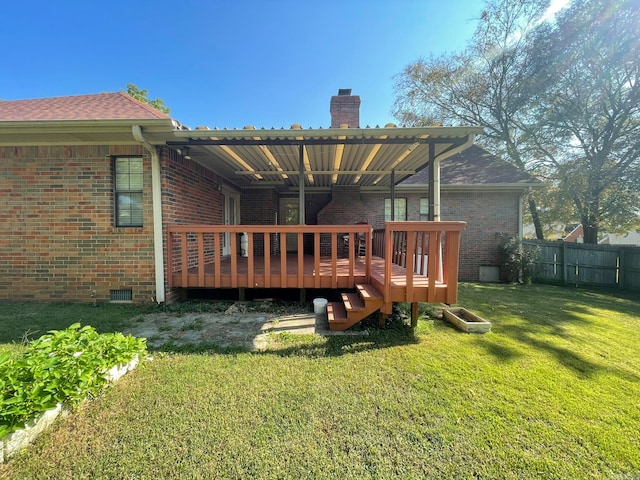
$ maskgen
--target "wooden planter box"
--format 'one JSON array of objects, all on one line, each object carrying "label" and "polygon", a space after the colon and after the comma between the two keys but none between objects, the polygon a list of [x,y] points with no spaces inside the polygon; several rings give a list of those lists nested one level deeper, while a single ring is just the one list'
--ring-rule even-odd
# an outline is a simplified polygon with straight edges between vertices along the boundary
[{"label": "wooden planter box", "polygon": [[453,308],[449,309],[443,309],[443,318],[460,330],[469,333],[485,333],[491,331],[491,323],[479,316],[463,308]]}]

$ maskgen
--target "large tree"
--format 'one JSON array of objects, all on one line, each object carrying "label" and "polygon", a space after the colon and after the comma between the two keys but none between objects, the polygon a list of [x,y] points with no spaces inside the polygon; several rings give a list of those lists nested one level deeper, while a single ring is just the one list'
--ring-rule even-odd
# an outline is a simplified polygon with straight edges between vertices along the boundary
[{"label": "large tree", "polygon": [[[484,127],[486,135],[480,140],[497,153],[520,168],[548,181],[551,187],[544,199],[546,212],[560,212],[559,203],[570,201],[575,215],[583,222],[586,242],[595,243],[599,226],[605,224],[609,229],[622,228],[638,216],[638,126],[638,70],[640,63],[638,48],[638,0],[574,0],[570,8],[551,16],[545,4],[523,0],[489,0],[471,42],[465,52],[421,60],[407,67],[397,78],[396,116],[404,123],[419,124],[438,122],[476,124]],[[538,238],[544,237],[535,197],[530,195],[529,205]]]},{"label": "large tree", "polygon": [[[468,48],[462,52],[421,59],[405,68],[396,78],[396,100],[394,113],[401,123],[411,125],[428,125],[434,123],[476,125],[484,127],[485,135],[478,140],[494,153],[511,162],[522,170],[531,172],[541,167],[542,156],[529,143],[533,121],[530,117],[531,105],[535,104],[545,86],[535,83],[541,79],[532,75],[533,59],[531,43],[534,37],[530,34],[540,22],[545,10],[544,2],[525,0],[496,0],[487,3]],[[530,195],[528,203],[538,238],[544,237],[535,199]]]},{"label": "large tree", "polygon": [[597,243],[598,230],[603,227],[610,231],[628,228],[637,222],[640,186],[640,28],[640,2],[636,0],[576,0],[551,23],[538,30],[536,37],[536,66],[537,76],[544,78],[548,88],[541,100],[537,113],[539,125],[543,128],[539,137],[549,142],[555,142],[559,154],[555,156],[558,189],[567,201],[572,201],[575,214],[583,225],[585,243]]}]

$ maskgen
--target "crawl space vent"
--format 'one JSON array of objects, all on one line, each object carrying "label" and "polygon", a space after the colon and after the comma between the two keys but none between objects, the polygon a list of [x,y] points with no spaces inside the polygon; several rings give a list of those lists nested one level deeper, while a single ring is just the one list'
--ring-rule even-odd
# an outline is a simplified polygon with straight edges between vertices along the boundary
[{"label": "crawl space vent", "polygon": [[132,290],[110,290],[110,302],[132,302]]}]

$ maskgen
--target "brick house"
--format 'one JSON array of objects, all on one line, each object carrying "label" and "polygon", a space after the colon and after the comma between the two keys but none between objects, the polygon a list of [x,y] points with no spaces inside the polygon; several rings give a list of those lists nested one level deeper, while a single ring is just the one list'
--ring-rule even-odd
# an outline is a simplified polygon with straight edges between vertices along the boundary
[{"label": "brick house", "polygon": [[[165,114],[122,93],[118,93],[0,102],[0,299],[157,302],[173,301],[183,288],[320,287],[353,288],[358,279],[368,281],[375,270],[376,251],[369,251],[361,273],[348,243],[364,236],[373,245],[376,230],[386,228],[385,220],[452,220],[419,231],[407,223],[402,246],[394,245],[393,254],[400,248],[427,249],[427,244],[454,241],[463,226],[453,224],[461,219],[470,225],[462,234],[460,274],[464,279],[477,280],[480,265],[495,265],[496,234],[519,234],[522,195],[535,181],[518,173],[477,147],[470,148],[479,127],[359,128],[359,97],[342,90],[331,102],[332,125],[330,129],[302,130],[298,124],[283,130],[211,130],[201,127],[191,130]],[[454,270],[429,288],[430,300],[456,297],[444,287],[457,284],[457,244],[448,250],[448,244],[430,251],[442,252]],[[311,254],[314,279],[307,278],[300,265],[292,277],[285,263],[295,257],[301,266],[304,254]],[[320,275],[320,254],[333,256],[333,275]],[[346,257],[346,281],[340,278],[338,257]],[[243,262],[248,262],[249,276],[234,277]],[[420,281],[411,279],[409,290],[421,291]],[[227,276],[223,260],[230,263],[233,278]],[[279,271],[270,277],[277,257]],[[441,177],[442,209],[437,181]],[[404,290],[402,300],[412,301]]]}]

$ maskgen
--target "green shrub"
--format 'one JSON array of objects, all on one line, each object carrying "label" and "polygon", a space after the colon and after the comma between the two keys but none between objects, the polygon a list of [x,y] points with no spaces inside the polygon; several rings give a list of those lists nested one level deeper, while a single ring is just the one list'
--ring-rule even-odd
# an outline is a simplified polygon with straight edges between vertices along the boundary
[{"label": "green shrub", "polygon": [[515,237],[511,237],[498,246],[501,259],[501,275],[503,280],[509,283],[523,282],[524,283],[531,283],[538,262],[540,258],[540,252],[538,248],[524,248],[521,241]]},{"label": "green shrub", "polygon": [[129,363],[136,355],[143,355],[146,350],[146,340],[117,333],[98,334],[94,328],[89,326],[82,327],[77,322],[64,330],[59,331],[53,330],[32,342],[23,354],[15,356],[8,354],[0,356],[0,437],[24,426],[26,422],[43,412],[54,407],[60,402],[71,407],[88,396],[96,394],[107,382],[106,375],[109,369],[116,365]]}]

